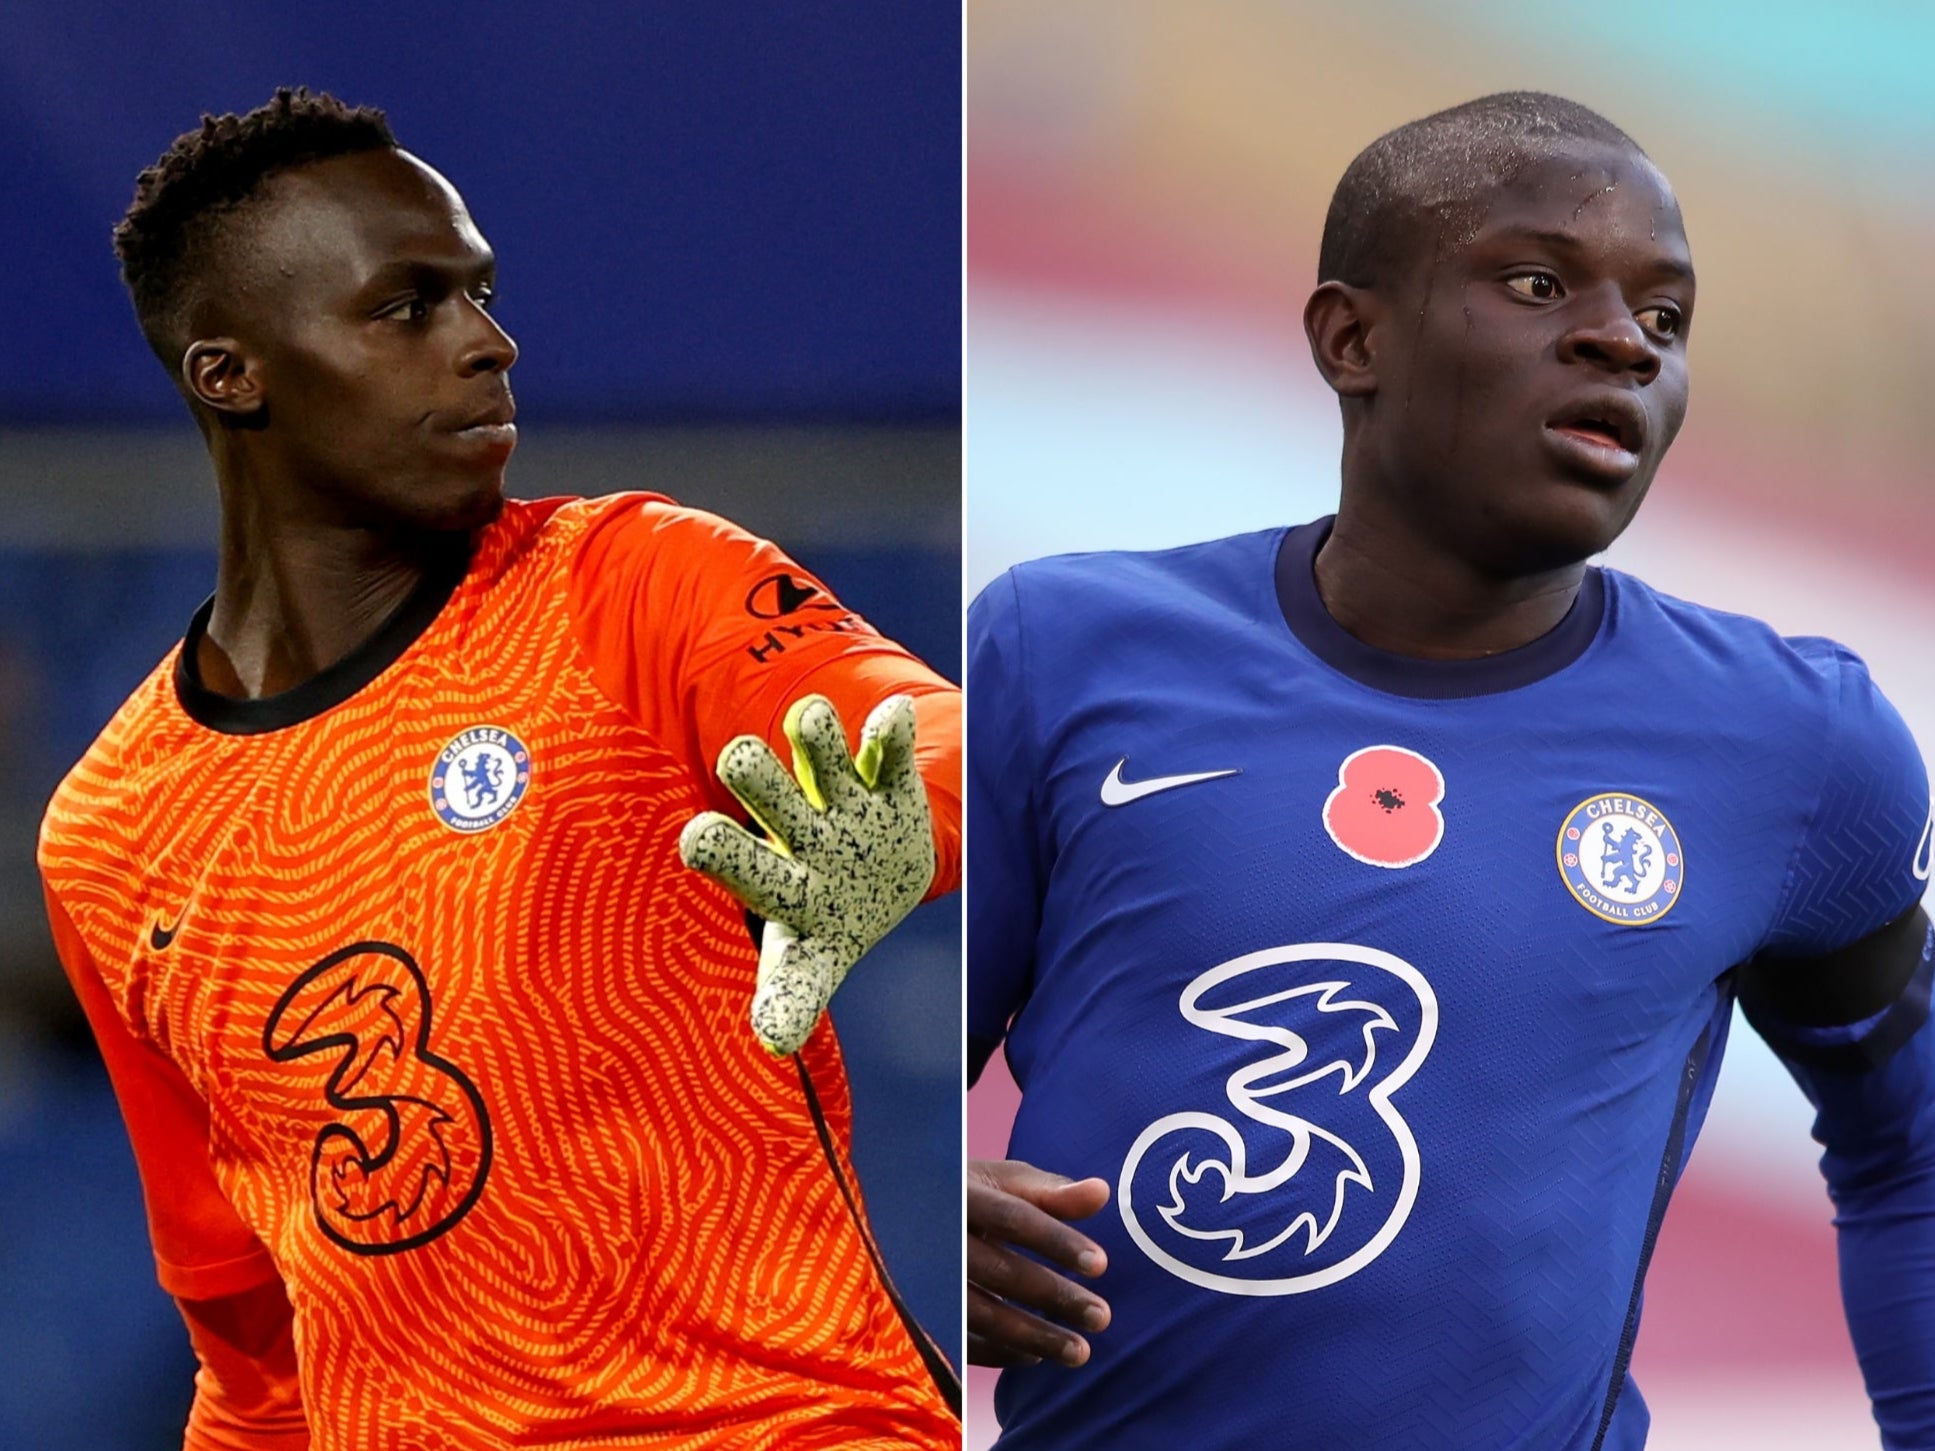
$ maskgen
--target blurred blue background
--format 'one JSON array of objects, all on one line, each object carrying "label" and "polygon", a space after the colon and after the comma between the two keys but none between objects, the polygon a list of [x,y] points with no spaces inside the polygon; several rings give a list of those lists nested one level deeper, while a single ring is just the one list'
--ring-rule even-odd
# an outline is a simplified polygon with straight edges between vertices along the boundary
[{"label": "blurred blue background", "polygon": [[[116,706],[174,641],[213,581],[213,477],[184,410],[136,331],[108,238],[141,170],[205,111],[247,110],[287,83],[385,107],[402,142],[454,180],[501,259],[500,319],[517,339],[521,445],[509,482],[523,496],[647,487],[723,513],[783,544],[857,610],[959,679],[960,15],[957,7],[887,0],[798,8],[716,0],[707,6],[7,6],[0,9],[0,155],[8,159],[0,271],[10,282],[0,330],[0,760],[0,1064],[0,1447],[126,1451],[179,1445],[193,1365],[178,1318],[154,1281],[133,1167],[116,1107],[47,942],[31,856],[44,800]],[[856,1097],[856,1157],[879,1241],[912,1308],[959,1360],[959,912],[951,899],[923,910],[859,970],[835,1009]]]}]

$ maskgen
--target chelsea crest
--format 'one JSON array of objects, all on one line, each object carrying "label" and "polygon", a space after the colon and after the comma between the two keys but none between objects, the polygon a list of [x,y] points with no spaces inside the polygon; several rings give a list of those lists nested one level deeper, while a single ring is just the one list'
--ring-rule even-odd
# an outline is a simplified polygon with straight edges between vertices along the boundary
[{"label": "chelsea crest", "polygon": [[1608,791],[1585,799],[1567,815],[1559,833],[1555,851],[1562,881],[1577,902],[1594,915],[1611,922],[1636,925],[1656,921],[1673,908],[1683,891],[1685,866],[1682,845],[1671,822],[1649,802],[1632,795]]},{"label": "chelsea crest", "polygon": [[429,792],[432,808],[447,827],[462,833],[476,833],[499,824],[515,810],[529,788],[531,763],[528,749],[515,735],[497,726],[479,725],[457,734],[439,753],[431,769]]}]

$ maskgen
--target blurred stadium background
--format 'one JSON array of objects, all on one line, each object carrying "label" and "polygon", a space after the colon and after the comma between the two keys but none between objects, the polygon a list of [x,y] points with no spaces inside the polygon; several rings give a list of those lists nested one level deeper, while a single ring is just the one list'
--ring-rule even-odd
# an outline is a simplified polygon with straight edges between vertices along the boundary
[{"label": "blurred stadium background", "polygon": [[[178,1318],[154,1282],[131,1159],[117,1111],[46,939],[32,857],[38,814],[60,775],[168,647],[213,583],[213,477],[183,408],[138,337],[108,240],[143,167],[205,110],[246,110],[281,84],[304,84],[386,107],[403,142],[454,179],[501,257],[501,318],[524,349],[514,376],[524,441],[509,473],[516,494],[653,489],[717,510],[780,541],[874,622],[959,678],[959,12],[955,6],[863,0],[827,8],[722,0],[706,5],[125,6],[82,3],[0,7],[0,146],[10,181],[0,221],[0,274],[8,279],[0,379],[0,970],[0,1447],[121,1451],[178,1445],[193,1365]],[[856,1156],[887,1259],[918,1314],[959,1357],[959,911],[953,899],[924,910],[849,983],[836,1012],[858,1099]]]},{"label": "blurred stadium background", "polygon": [[[1329,193],[1354,152],[1392,125],[1492,90],[1552,89],[1600,109],[1638,138],[1678,186],[1700,275],[1691,418],[1636,526],[1609,558],[1668,591],[1853,645],[1935,754],[1935,574],[1928,565],[1935,513],[1927,430],[1935,363],[1935,116],[1935,10],[1899,0],[1855,0],[1847,5],[1645,0],[1613,6],[1510,0],[1192,0],[968,0],[967,584],[971,594],[1013,561],[1066,550],[1158,546],[1311,518],[1336,505],[1337,407],[1309,363],[1300,323]],[[1701,1145],[1664,1225],[1635,1359],[1659,1451],[1836,1451],[1878,1444],[1839,1309],[1831,1234],[1805,1100],[1751,1032],[1740,1024]],[[1015,1091],[998,1061],[969,1100],[970,1151],[1000,1157]],[[992,1372],[970,1372],[968,1448],[992,1439]]]}]

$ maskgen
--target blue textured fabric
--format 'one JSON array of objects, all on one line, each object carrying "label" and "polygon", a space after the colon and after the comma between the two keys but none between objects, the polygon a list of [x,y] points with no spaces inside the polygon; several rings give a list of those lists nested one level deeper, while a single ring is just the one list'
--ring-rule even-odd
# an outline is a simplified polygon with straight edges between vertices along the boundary
[{"label": "blue textured fabric", "polygon": [[1927,1023],[1881,1067],[1858,1073],[1835,1072],[1789,1062],[1790,1069],[1817,1110],[1814,1135],[1824,1147],[1822,1166],[1835,1207],[1843,1297],[1854,1344],[1887,1451],[1924,1451],[1935,1446],[1935,1028]]},{"label": "blue textured fabric", "polygon": [[1274,578],[1285,530],[1159,553],[1072,556],[1021,566],[990,586],[969,612],[969,1032],[1001,1038],[1023,1093],[1009,1152],[1058,1173],[1107,1179],[1113,1202],[1086,1225],[1111,1260],[1097,1287],[1115,1310],[1083,1370],[1043,1366],[1004,1372],[996,1399],[1006,1448],[1274,1447],[1286,1451],[1607,1451],[1644,1445],[1648,1414],[1624,1371],[1652,1237],[1709,1103],[1730,1007],[1730,969],[1767,945],[1793,956],[1828,952],[1886,924],[1922,895],[1929,788],[1914,742],[1853,657],[1826,642],[1784,640],[1760,623],[1681,603],[1609,570],[1591,643],[1517,662],[1508,688],[1467,695],[1425,679],[1402,694],[1368,684],[1308,649],[1287,621]]},{"label": "blue textured fabric", "polygon": [[[1779,1052],[1816,1111],[1814,1136],[1825,1150],[1820,1164],[1836,1209],[1842,1292],[1850,1329],[1886,1451],[1924,1451],[1935,1446],[1935,1031],[1927,1017],[1931,982],[1935,975],[1935,929],[1924,934],[1921,963],[1898,1004],[1854,1025],[1804,1028],[1754,1019],[1754,1025]],[[1847,1050],[1895,1036],[1894,1052],[1855,1054],[1858,1069],[1849,1069]],[[1917,1026],[1904,1042],[1888,1030],[1908,1010]]]}]

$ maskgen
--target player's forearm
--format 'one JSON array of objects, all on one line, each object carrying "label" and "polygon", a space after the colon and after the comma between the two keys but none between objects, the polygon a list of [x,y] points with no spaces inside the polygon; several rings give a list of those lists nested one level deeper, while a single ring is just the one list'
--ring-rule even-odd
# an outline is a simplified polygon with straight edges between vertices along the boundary
[{"label": "player's forearm", "polygon": [[1821,1163],[1835,1203],[1843,1297],[1853,1342],[1888,1451],[1935,1451],[1935,1025],[1925,1024],[1882,1065],[1861,1072],[1793,1066],[1817,1111],[1816,1136],[1827,1147]]},{"label": "player's forearm", "polygon": [[917,733],[916,762],[927,791],[936,845],[936,872],[926,896],[931,899],[960,887],[962,852],[962,692],[956,687],[931,689],[915,695]]},{"label": "player's forearm", "polygon": [[1842,1289],[1851,1335],[1887,1451],[1935,1451],[1935,1166],[1841,1197],[1837,1215]]}]

